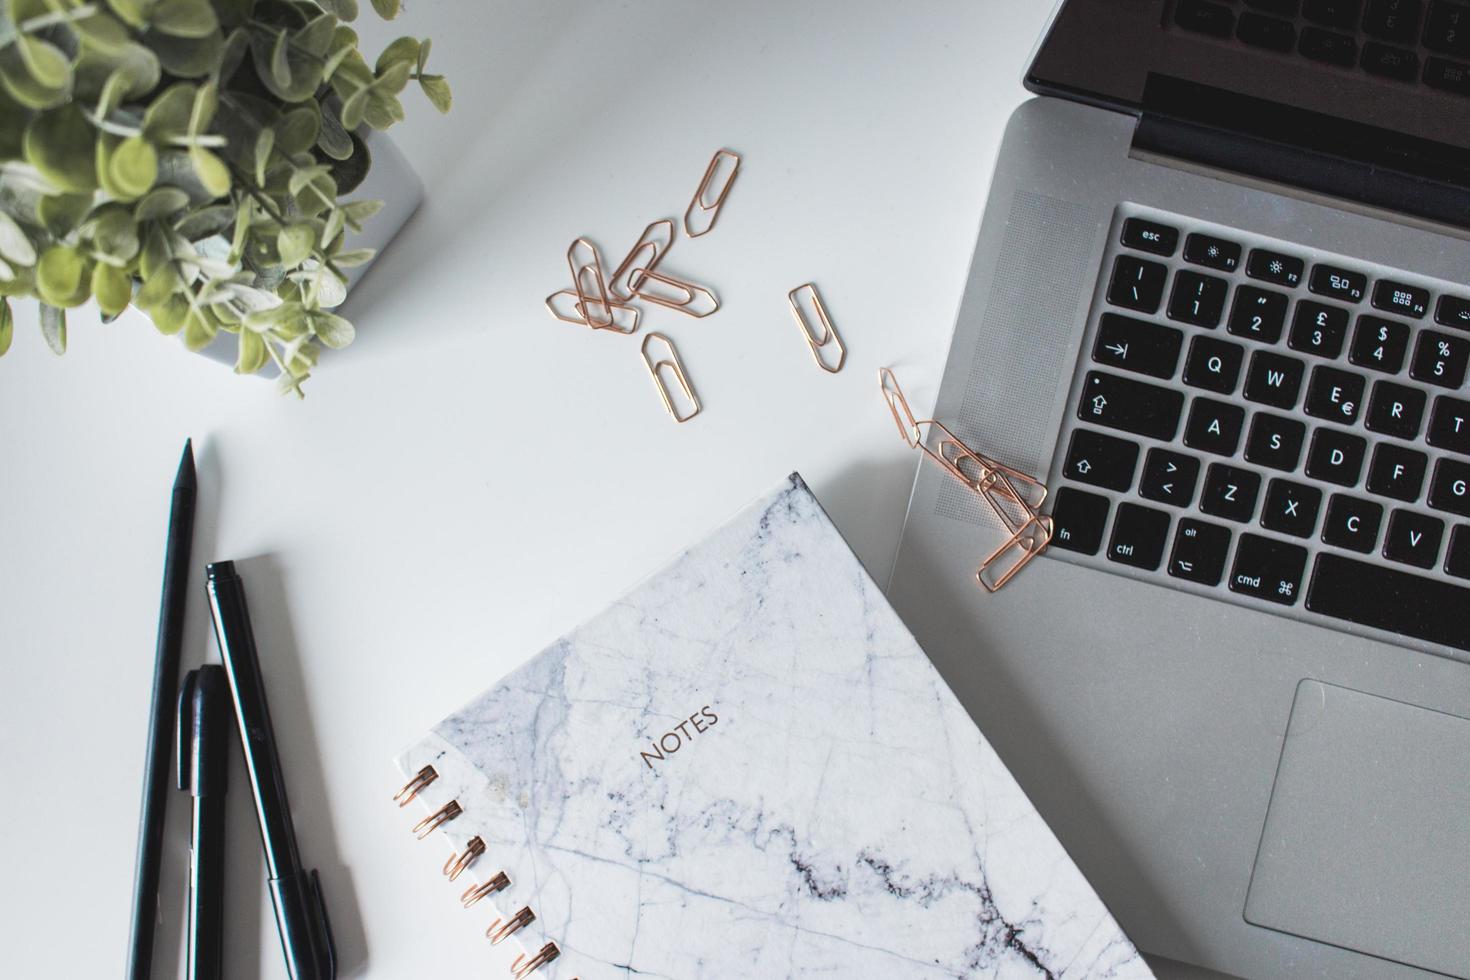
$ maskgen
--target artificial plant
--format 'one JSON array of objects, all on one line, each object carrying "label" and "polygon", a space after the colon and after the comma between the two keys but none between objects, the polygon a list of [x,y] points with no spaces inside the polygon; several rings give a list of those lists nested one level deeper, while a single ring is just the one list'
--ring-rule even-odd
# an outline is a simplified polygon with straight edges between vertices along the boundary
[{"label": "artificial plant", "polygon": [[[0,0],[0,355],[9,347],[13,331],[10,297],[36,297],[45,341],[59,354],[67,347],[67,311],[93,298],[106,320],[135,304],[166,334],[180,334],[189,349],[203,348],[222,330],[239,334],[238,372],[249,374],[274,362],[285,387],[298,393],[322,346],[341,347],[353,339],[353,325],[330,310],[345,296],[344,269],[369,261],[371,251],[344,247],[345,234],[373,216],[382,202],[338,200],[358,185],[370,165],[363,128],[383,130],[405,117],[399,94],[414,81],[438,110],[448,111],[451,98],[447,81],[424,70],[431,43],[404,36],[391,43],[370,67],[350,26],[359,11],[356,0]],[[399,12],[399,0],[371,0],[376,13],[389,20]]]}]

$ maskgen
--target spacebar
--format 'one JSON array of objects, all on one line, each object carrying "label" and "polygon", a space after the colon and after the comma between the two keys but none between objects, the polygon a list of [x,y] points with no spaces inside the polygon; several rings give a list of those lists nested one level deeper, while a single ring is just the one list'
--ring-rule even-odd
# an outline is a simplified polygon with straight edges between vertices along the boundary
[{"label": "spacebar", "polygon": [[1324,615],[1434,643],[1470,650],[1470,589],[1328,553],[1321,553],[1317,557],[1306,600],[1306,608]]}]

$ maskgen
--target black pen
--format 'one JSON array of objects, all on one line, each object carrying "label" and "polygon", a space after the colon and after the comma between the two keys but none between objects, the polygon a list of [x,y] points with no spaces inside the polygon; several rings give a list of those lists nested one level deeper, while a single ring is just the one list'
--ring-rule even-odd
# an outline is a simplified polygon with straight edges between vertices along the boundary
[{"label": "black pen", "polygon": [[259,820],[271,896],[288,971],[292,980],[335,980],[336,968],[332,936],[317,872],[303,869],[298,850],[243,587],[232,561],[212,563],[206,567],[207,588],[215,631],[235,707],[247,771]]},{"label": "black pen", "polygon": [[192,836],[187,937],[187,980],[218,980],[222,976],[225,801],[228,767],[227,743],[232,719],[226,678],[221,667],[207,664],[187,674],[178,698],[178,786],[193,796]]}]

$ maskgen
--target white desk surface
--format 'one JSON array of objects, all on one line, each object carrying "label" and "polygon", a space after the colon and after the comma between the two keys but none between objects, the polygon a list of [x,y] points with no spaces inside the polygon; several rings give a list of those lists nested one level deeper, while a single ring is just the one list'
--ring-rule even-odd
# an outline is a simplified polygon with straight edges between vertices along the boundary
[{"label": "white desk surface", "polygon": [[[919,408],[933,403],[1003,124],[1025,94],[1018,80],[1051,5],[1027,0],[925,3],[613,3],[413,2],[396,23],[358,22],[373,51],[401,32],[434,38],[431,68],[450,76],[457,101],[447,119],[408,92],[409,119],[392,132],[426,182],[427,202],[350,299],[358,343],[324,357],[302,403],[186,351],[134,311],[106,327],[78,310],[64,358],[47,351],[27,309],[0,369],[0,779],[9,797],[0,811],[0,921],[8,976],[116,977],[125,961],[141,772],[170,481],[186,435],[196,440],[201,488],[185,646],[186,667],[216,657],[201,582],[206,560],[242,561],[303,856],[322,871],[345,977],[502,976],[478,922],[442,878],[440,843],[416,844],[389,797],[400,782],[389,760],[421,732],[794,468],[801,470],[869,568],[886,576],[917,458],[900,443],[877,389],[877,367],[894,365]],[[675,245],[665,267],[714,286],[724,309],[703,321],[656,309],[646,322],[675,338],[706,411],[687,426],[670,422],[631,341],[551,321],[541,300],[567,283],[566,245],[584,233],[615,263],[650,219],[681,214],[712,152],[727,145],[745,158],[716,231]],[[228,978],[284,978],[248,793],[236,759],[230,801]],[[840,375],[818,372],[787,310],[787,289],[816,280],[850,350]],[[156,978],[175,976],[187,845],[186,797],[172,798]]]}]

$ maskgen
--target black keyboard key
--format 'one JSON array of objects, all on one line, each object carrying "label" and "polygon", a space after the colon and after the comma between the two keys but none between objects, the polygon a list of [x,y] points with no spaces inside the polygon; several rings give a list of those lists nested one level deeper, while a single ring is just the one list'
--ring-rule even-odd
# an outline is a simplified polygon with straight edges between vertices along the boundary
[{"label": "black keyboard key", "polygon": [[1370,493],[1407,502],[1417,501],[1422,489],[1428,464],[1428,457],[1421,452],[1392,443],[1380,443],[1374,451],[1365,486]]},{"label": "black keyboard key", "polygon": [[1306,565],[1307,553],[1305,547],[1246,533],[1241,535],[1230,577],[1229,588],[1235,592],[1286,605],[1294,605],[1300,592]]},{"label": "black keyboard key", "polygon": [[1223,464],[1211,464],[1207,469],[1199,506],[1202,511],[1210,515],[1244,523],[1250,521],[1260,489],[1261,477],[1254,472]]},{"label": "black keyboard key", "polygon": [[1114,562],[1151,571],[1157,569],[1161,561],[1171,518],[1166,512],[1129,503],[1123,503],[1118,506],[1112,534],[1108,544],[1107,557]]},{"label": "black keyboard key", "polygon": [[1439,58],[1431,57],[1426,60],[1422,78],[1427,86],[1458,95],[1470,95],[1470,66],[1458,62],[1454,62]]},{"label": "black keyboard key", "polygon": [[1227,6],[1202,0],[1180,0],[1175,15],[1175,21],[1182,28],[1223,38],[1231,37],[1234,24],[1234,14]]},{"label": "black keyboard key", "polygon": [[1236,35],[1238,39],[1247,44],[1281,52],[1291,52],[1295,41],[1295,28],[1290,22],[1247,11],[1241,15],[1237,24]]},{"label": "black keyboard key", "polygon": [[1283,331],[1288,298],[1286,294],[1250,286],[1242,286],[1237,289],[1227,329],[1231,334],[1256,340],[1266,343],[1277,343]]},{"label": "black keyboard key", "polygon": [[1424,391],[1380,380],[1374,386],[1365,423],[1369,430],[1402,439],[1411,440],[1417,437],[1425,408],[1427,397]]},{"label": "black keyboard key", "polygon": [[1367,277],[1362,274],[1330,265],[1318,264],[1313,267],[1309,288],[1313,293],[1349,302],[1358,302],[1363,298],[1367,284]]},{"label": "black keyboard key", "polygon": [[1069,479],[1124,492],[1131,488],[1140,450],[1136,443],[1086,429],[1074,430],[1062,472]]},{"label": "black keyboard key", "polygon": [[1297,0],[1245,0],[1246,6],[1267,14],[1290,19],[1296,16],[1298,5]]},{"label": "black keyboard key", "polygon": [[1167,269],[1163,264],[1124,253],[1116,257],[1108,292],[1108,302],[1114,305],[1153,314],[1158,310],[1167,277]]},{"label": "black keyboard key", "polygon": [[1250,462],[1288,472],[1294,471],[1299,463],[1305,438],[1306,425],[1298,420],[1258,412],[1253,418],[1246,444],[1244,457]]},{"label": "black keyboard key", "polygon": [[1401,371],[1407,352],[1410,330],[1409,325],[1365,314],[1359,317],[1354,333],[1348,357],[1352,364],[1392,374]]},{"label": "black keyboard key", "polygon": [[1470,517],[1470,463],[1444,457],[1436,465],[1428,499],[1429,506],[1434,509],[1448,512],[1464,517]]},{"label": "black keyboard key", "polygon": [[1366,554],[1374,551],[1383,514],[1383,505],[1358,498],[1335,493],[1329,501],[1322,531],[1322,540],[1328,544]]},{"label": "black keyboard key", "polygon": [[1313,434],[1308,454],[1306,473],[1312,478],[1348,487],[1356,485],[1361,472],[1366,451],[1366,441],[1361,437],[1329,428],[1318,428]]},{"label": "black keyboard key", "polygon": [[1342,353],[1350,314],[1347,309],[1305,300],[1298,303],[1293,318],[1288,344],[1292,349],[1330,359],[1337,359]]},{"label": "black keyboard key", "polygon": [[1171,576],[1209,586],[1217,586],[1223,573],[1231,538],[1231,531],[1225,527],[1189,518],[1180,518],[1167,568]]},{"label": "black keyboard key", "polygon": [[1352,37],[1311,27],[1307,27],[1302,30],[1298,46],[1299,53],[1308,59],[1350,69],[1355,65],[1357,57],[1357,43]]},{"label": "black keyboard key", "polygon": [[1304,0],[1302,15],[1307,19],[1316,23],[1349,31],[1356,30],[1360,8],[1360,0]]},{"label": "black keyboard key", "polygon": [[1304,404],[1306,414],[1345,425],[1354,425],[1362,411],[1367,381],[1365,376],[1325,366],[1318,366],[1313,369]]},{"label": "black keyboard key", "polygon": [[1461,578],[1470,578],[1470,526],[1460,525],[1453,529],[1446,555],[1445,570],[1448,574]]},{"label": "black keyboard key", "polygon": [[1435,321],[1442,325],[1455,327],[1464,330],[1470,330],[1470,300],[1446,294],[1440,297],[1437,304],[1435,314]]},{"label": "black keyboard key", "polygon": [[1295,405],[1305,373],[1305,364],[1300,360],[1264,351],[1256,351],[1252,356],[1244,390],[1245,397],[1249,400],[1287,410]]},{"label": "black keyboard key", "polygon": [[1109,509],[1108,498],[1071,487],[1063,487],[1058,493],[1052,508],[1053,530],[1051,546],[1089,555],[1095,555],[1100,547]]},{"label": "black keyboard key", "polygon": [[1470,8],[1447,0],[1433,0],[1430,4],[1422,41],[1425,48],[1461,58],[1470,58]]},{"label": "black keyboard key", "polygon": [[1171,441],[1177,432],[1184,401],[1184,393],[1151,384],[1100,372],[1088,372],[1077,410],[1078,418],[1083,421],[1164,441]]},{"label": "black keyboard key", "polygon": [[1244,354],[1243,346],[1206,336],[1196,336],[1190,346],[1182,378],[1186,384],[1219,393],[1229,393],[1233,391],[1239,376]]},{"label": "black keyboard key", "polygon": [[1426,440],[1432,446],[1470,456],[1470,402],[1446,396],[1442,396],[1436,399],[1430,419]]},{"label": "black keyboard key", "polygon": [[1306,608],[1320,614],[1420,640],[1470,650],[1470,618],[1463,612],[1470,607],[1470,589],[1402,571],[1324,552],[1318,554],[1307,593]]},{"label": "black keyboard key", "polygon": [[1432,568],[1437,562],[1439,550],[1445,527],[1444,522],[1438,519],[1406,510],[1395,510],[1390,513],[1382,554],[1390,560],[1423,568]]},{"label": "black keyboard key", "polygon": [[1380,280],[1375,283],[1372,299],[1372,303],[1375,308],[1414,318],[1422,318],[1428,310],[1429,292],[1421,288],[1389,280]]},{"label": "black keyboard key", "polygon": [[1315,528],[1317,516],[1321,505],[1322,491],[1315,487],[1280,479],[1272,479],[1268,485],[1260,519],[1261,525],[1267,529],[1305,538],[1310,536]]},{"label": "black keyboard key", "polygon": [[1362,23],[1363,32],[1378,38],[1401,44],[1412,44],[1416,40],[1421,0],[1368,0]]},{"label": "black keyboard key", "polygon": [[1369,42],[1364,45],[1360,64],[1365,71],[1378,76],[1401,81],[1412,82],[1416,80],[1418,75],[1418,57],[1414,52],[1374,42]]},{"label": "black keyboard key", "polygon": [[1218,325],[1228,289],[1227,280],[1187,270],[1182,270],[1176,274],[1167,310],[1168,318],[1202,327],[1213,328]]},{"label": "black keyboard key", "polygon": [[1200,233],[1191,233],[1186,238],[1183,256],[1185,261],[1232,273],[1238,266],[1242,252],[1240,244],[1228,240]]},{"label": "black keyboard key", "polygon": [[1454,389],[1460,388],[1465,380],[1467,364],[1470,360],[1470,339],[1422,329],[1419,334],[1410,368],[1410,375],[1416,380]]},{"label": "black keyboard key", "polygon": [[1178,229],[1164,224],[1141,218],[1133,217],[1124,221],[1121,234],[1121,241],[1124,246],[1164,256],[1171,256],[1177,247],[1179,236]]},{"label": "black keyboard key", "polygon": [[1245,410],[1238,406],[1203,398],[1198,398],[1193,401],[1184,435],[1184,444],[1192,448],[1223,456],[1232,456],[1239,444],[1244,421]]},{"label": "black keyboard key", "polygon": [[1156,448],[1150,450],[1146,456],[1138,492],[1144,498],[1181,507],[1188,506],[1192,501],[1200,469],[1200,461],[1187,455],[1169,450]]},{"label": "black keyboard key", "polygon": [[1251,250],[1247,264],[1247,275],[1253,278],[1289,287],[1297,286],[1301,281],[1304,270],[1304,263],[1302,259],[1266,249],[1257,248]]},{"label": "black keyboard key", "polygon": [[1101,317],[1092,355],[1094,361],[1109,366],[1166,379],[1172,377],[1177,366],[1184,336],[1180,330],[1113,313],[1104,313]]}]

